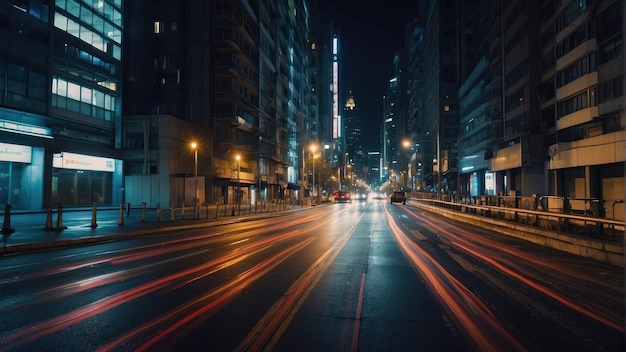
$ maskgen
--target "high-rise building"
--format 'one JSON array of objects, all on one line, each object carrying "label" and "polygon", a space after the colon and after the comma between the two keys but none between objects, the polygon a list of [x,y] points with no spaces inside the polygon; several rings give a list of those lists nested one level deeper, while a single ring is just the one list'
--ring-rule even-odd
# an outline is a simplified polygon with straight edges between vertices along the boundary
[{"label": "high-rise building", "polygon": [[[428,148],[424,148],[423,162],[425,171],[424,184],[424,189],[440,192],[456,192],[458,157],[459,115],[458,92],[460,77],[460,58],[458,54],[460,50],[458,24],[459,8],[462,2],[451,0],[435,1],[427,1],[425,20],[423,51],[424,55],[424,91],[423,102],[424,116],[423,125],[417,138],[424,146],[428,143]],[[426,170],[433,170],[431,174],[426,174]]]},{"label": "high-rise building", "polygon": [[556,2],[552,9],[555,14],[554,23],[555,32],[552,37],[554,41],[555,71],[554,81],[556,89],[555,129],[547,149],[548,158],[547,171],[551,178],[550,188],[553,194],[568,198],[570,207],[577,210],[616,219],[624,219],[624,171],[626,136],[624,129],[626,118],[624,114],[624,84],[623,35],[622,26],[625,2],[614,0],[601,1],[570,1]]},{"label": "high-rise building", "polygon": [[121,71],[124,14],[121,0],[105,0],[96,2],[55,1],[4,1],[0,7],[0,107],[0,204],[11,204],[13,209],[40,209],[59,205],[72,206],[99,204],[117,204],[123,201],[121,134]]},{"label": "high-rise building", "polygon": [[[459,191],[469,195],[544,196],[541,205],[550,208],[552,200],[575,211],[618,219],[623,218],[625,144],[624,119],[624,58],[621,45],[623,37],[623,2],[611,0],[601,1],[518,1],[480,0],[473,5],[466,1],[460,12],[464,37],[460,41],[460,54],[464,59],[456,66],[462,80],[458,92],[460,100],[459,161]],[[426,69],[424,75],[424,131],[426,135],[436,133],[435,121],[447,118],[445,114],[435,115],[435,106],[446,112],[448,105],[444,95],[434,100],[434,95],[444,90],[436,72],[446,75],[455,70],[438,66],[436,43],[445,43],[445,27],[435,30],[434,20],[426,23],[424,50]],[[438,4],[430,2],[426,20],[441,19]],[[436,145],[441,146],[436,155],[446,150],[439,134]],[[472,37],[476,40],[473,49],[470,43]],[[440,157],[443,167],[445,153]]]},{"label": "high-rise building", "polygon": [[545,194],[544,177],[545,146],[542,130],[539,96],[541,72],[542,47],[539,36],[541,16],[539,2],[517,1],[502,2],[501,22],[502,26],[502,55],[503,99],[502,120],[495,127],[502,131],[502,139],[492,145],[490,164],[491,171],[495,172],[495,182],[496,194],[507,195],[518,194],[522,195]]},{"label": "high-rise building", "polygon": [[123,105],[124,119],[123,138],[125,173],[125,201],[134,204],[146,203],[148,207],[193,204],[196,190],[196,154],[198,179],[197,194],[200,202],[211,201],[211,178],[212,160],[211,108],[209,96],[211,91],[207,82],[212,73],[210,65],[210,18],[208,14],[208,4],[200,4],[193,2],[175,2],[164,0],[153,2],[139,0],[125,2],[126,23],[124,55]]},{"label": "high-rise building", "polygon": [[502,116],[502,28],[500,0],[480,0],[474,10],[475,19],[472,34],[476,40],[475,47],[476,60],[473,60],[474,66],[462,83],[459,89],[460,106],[459,163],[459,193],[465,195],[496,195],[494,175],[490,167],[490,160],[492,156],[492,145],[501,139],[502,129],[493,126],[501,126]]},{"label": "high-rise building", "polygon": [[[127,177],[127,196],[135,201],[145,201],[149,196],[152,204],[193,204],[195,197],[201,202],[234,204],[242,199],[253,203],[288,196],[296,197],[301,170],[303,127],[308,125],[311,100],[309,64],[310,47],[309,34],[309,10],[307,1],[279,2],[273,0],[247,1],[174,2],[162,1],[157,5],[138,0],[128,6],[134,20],[126,25],[131,39],[126,72],[128,88],[126,110],[127,162],[130,173]],[[141,9],[150,9],[147,16]]]},{"label": "high-rise building", "polygon": [[361,122],[359,114],[359,110],[351,90],[350,91],[343,109],[342,119],[345,123],[345,144],[346,164],[350,164],[353,171],[357,176],[357,177],[364,178],[365,174],[364,169],[365,165],[365,158],[361,140]]},{"label": "high-rise building", "polygon": [[[383,171],[383,178],[385,182],[389,182],[392,187],[399,188],[399,182],[398,152],[399,142],[398,138],[397,111],[397,77],[394,75],[389,81],[389,85],[387,89],[387,93],[383,98],[383,127],[381,130],[382,152],[381,156]],[[394,61],[397,62],[397,55]]]},{"label": "high-rise building", "polygon": [[[331,174],[339,178],[338,182],[342,184],[341,171],[345,165],[345,149],[344,124],[340,111],[342,103],[340,99],[340,81],[341,55],[340,36],[331,23],[318,25],[316,48],[317,47],[316,64],[317,79],[315,87],[319,103],[318,118],[319,124],[318,139],[313,141],[319,143],[322,159],[329,165]],[[330,183],[325,191],[330,192]]]},{"label": "high-rise building", "polygon": [[422,190],[424,185],[423,178],[424,173],[423,166],[423,153],[422,131],[424,124],[423,97],[424,97],[423,82],[424,73],[423,68],[423,46],[424,42],[423,31],[423,26],[420,20],[414,19],[409,21],[406,28],[404,49],[402,53],[402,74],[400,83],[399,114],[403,122],[400,134],[399,147],[401,164],[406,170],[404,187],[408,190],[417,189]]},{"label": "high-rise building", "polygon": [[367,173],[365,179],[367,183],[374,189],[378,187],[383,183],[382,172],[382,166],[381,153],[378,151],[367,151],[367,159],[366,163]]}]

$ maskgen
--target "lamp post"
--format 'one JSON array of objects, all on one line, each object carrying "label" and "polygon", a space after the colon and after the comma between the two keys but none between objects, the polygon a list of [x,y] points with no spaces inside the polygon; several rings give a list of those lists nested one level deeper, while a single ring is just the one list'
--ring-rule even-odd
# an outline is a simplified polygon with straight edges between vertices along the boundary
[{"label": "lamp post", "polygon": [[240,215],[240,203],[239,199],[240,181],[240,161],[241,157],[238,153],[235,157],[237,161],[237,187],[235,191],[233,204],[232,209],[231,216],[235,216],[235,202],[237,202],[239,215]]},{"label": "lamp post", "polygon": [[315,191],[315,154],[317,147],[315,144],[311,145],[310,149],[312,153],[312,171],[313,175],[312,177],[313,195],[315,200],[315,204],[317,204],[317,197]]},{"label": "lamp post", "polygon": [[300,196],[300,202],[301,206],[305,206],[304,188],[305,190],[305,178],[307,182],[308,181],[308,177],[306,175],[306,167],[305,152],[305,148],[302,148],[302,162],[303,160],[302,167],[302,181],[301,188],[302,190],[298,192]]},{"label": "lamp post", "polygon": [[241,159],[240,155],[238,155],[236,156],[237,164],[237,197],[238,211],[238,215],[241,215],[241,209],[240,211],[241,204],[240,177],[240,159]]},{"label": "lamp post", "polygon": [[[439,162],[439,145],[438,140],[433,140],[426,139],[422,140],[418,140],[415,145],[417,149],[416,154],[416,161],[418,152],[420,156],[416,166],[416,177],[417,187],[421,189],[425,188],[425,182],[426,184],[425,175],[426,171],[431,171],[433,176],[433,191],[439,193],[438,189],[440,181]],[[428,162],[424,162],[427,155],[429,157]],[[437,179],[434,178],[434,173],[437,173]],[[430,145],[427,151],[426,149],[426,145]],[[432,164],[432,172],[430,167]]]},{"label": "lamp post", "polygon": [[442,172],[441,165],[441,148],[440,129],[440,125],[438,122],[437,133],[437,142],[436,140],[437,146],[437,180],[438,178],[437,194],[441,194],[443,190],[441,186],[441,170]]},{"label": "lamp post", "polygon": [[[344,183],[348,184],[347,183],[347,171],[349,160],[349,154],[347,151],[345,154],[344,171]],[[342,190],[343,188],[341,184],[341,178],[339,181],[339,190]]]},{"label": "lamp post", "polygon": [[407,186],[407,179],[409,176],[410,172],[409,165],[409,161],[411,161],[406,159],[411,159],[406,157],[407,156],[407,152],[411,146],[411,141],[407,139],[404,139],[402,143],[403,148],[405,149],[404,158],[403,157],[405,164],[406,169],[404,177],[404,182],[403,186],[406,190]]},{"label": "lamp post", "polygon": [[194,179],[195,177],[194,184],[195,182],[194,189],[194,213],[195,219],[199,219],[198,197],[198,147],[197,143],[193,142],[192,141],[191,146],[194,150]]}]

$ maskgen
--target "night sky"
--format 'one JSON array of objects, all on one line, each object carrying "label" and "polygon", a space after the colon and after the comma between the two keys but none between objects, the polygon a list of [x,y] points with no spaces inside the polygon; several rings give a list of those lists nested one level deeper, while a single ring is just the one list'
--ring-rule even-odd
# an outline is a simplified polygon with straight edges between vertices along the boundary
[{"label": "night sky", "polygon": [[396,52],[402,49],[407,21],[417,16],[417,8],[419,1],[401,0],[371,1],[354,0],[319,0],[320,17],[323,22],[331,22],[340,37],[341,72],[340,81],[340,112],[343,108],[348,92],[352,90],[362,123],[362,144],[366,150],[378,150],[380,146],[379,127],[383,117],[383,107],[382,98],[386,93],[389,80],[393,72],[393,58]]}]

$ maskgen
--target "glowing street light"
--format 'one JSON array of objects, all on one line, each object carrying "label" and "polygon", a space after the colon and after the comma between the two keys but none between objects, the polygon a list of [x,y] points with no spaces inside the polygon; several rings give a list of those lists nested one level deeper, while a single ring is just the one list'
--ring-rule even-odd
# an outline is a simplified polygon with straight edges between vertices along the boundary
[{"label": "glowing street light", "polygon": [[[410,175],[410,160],[406,160],[407,153],[405,152],[404,156],[406,169],[404,176],[404,182],[403,186],[406,190],[407,186],[407,182]],[[409,151],[412,144],[412,143],[409,139],[405,139],[402,141],[402,145],[405,150],[405,151]],[[412,181],[411,183],[411,189],[413,188]]]},{"label": "glowing street light", "polygon": [[199,219],[199,214],[198,199],[199,201],[198,192],[198,146],[196,142],[192,142],[191,147],[194,151],[194,176],[195,180],[194,195],[194,213],[195,219]]},{"label": "glowing street light", "polygon": [[310,147],[310,148],[312,155],[312,170],[313,176],[312,180],[313,190],[313,195],[316,203],[317,205],[317,196],[315,190],[315,153],[317,149],[317,145],[313,144]]},{"label": "glowing street light", "polygon": [[[241,157],[238,153],[235,157],[237,161],[237,188],[234,196],[236,201],[237,201],[238,207],[238,211],[239,215],[241,214],[240,207],[240,201],[239,197],[240,189],[240,163]],[[231,215],[234,216],[235,215],[235,211],[234,202],[233,204],[232,211]]]}]

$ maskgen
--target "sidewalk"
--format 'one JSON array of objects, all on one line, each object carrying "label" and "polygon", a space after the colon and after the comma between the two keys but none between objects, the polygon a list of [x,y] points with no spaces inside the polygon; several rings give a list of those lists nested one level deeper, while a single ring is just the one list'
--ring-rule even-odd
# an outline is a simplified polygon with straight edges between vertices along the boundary
[{"label": "sidewalk", "polygon": [[[297,206],[281,211],[277,210],[253,211],[235,209],[235,216],[232,215],[232,208],[226,208],[222,206],[218,209],[215,205],[201,207],[199,219],[193,219],[194,215],[193,208],[186,207],[183,218],[182,208],[175,209],[173,222],[171,213],[169,209],[161,209],[160,220],[157,209],[145,209],[145,214],[139,206],[131,206],[130,211],[108,206],[97,208],[94,216],[93,208],[64,208],[60,214],[56,208],[49,213],[45,211],[11,211],[8,228],[3,209],[0,209],[0,223],[2,227],[3,239],[0,256],[10,254],[107,241],[116,240],[135,236],[182,229],[198,228],[222,224],[232,223],[272,216],[277,216],[286,211],[299,210],[304,208]],[[4,231],[10,227],[13,231]]]}]

